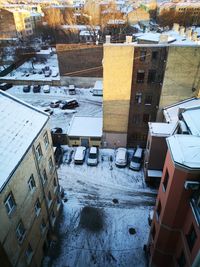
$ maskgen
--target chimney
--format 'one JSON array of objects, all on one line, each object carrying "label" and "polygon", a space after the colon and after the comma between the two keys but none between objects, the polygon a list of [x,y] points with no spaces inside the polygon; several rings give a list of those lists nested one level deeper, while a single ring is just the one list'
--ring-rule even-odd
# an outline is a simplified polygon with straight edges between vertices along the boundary
[{"label": "chimney", "polygon": [[181,26],[179,32],[179,34],[183,37],[185,37],[185,27]]},{"label": "chimney", "polygon": [[126,36],[126,43],[132,43],[132,36]]},{"label": "chimney", "polygon": [[174,23],[173,26],[172,30],[176,32],[179,32],[179,24],[178,23]]},{"label": "chimney", "polygon": [[197,32],[193,32],[192,37],[193,42],[194,41],[198,41],[198,33]]},{"label": "chimney", "polygon": [[191,40],[192,38],[192,29],[191,28],[187,28],[186,31],[186,38]]},{"label": "chimney", "polygon": [[111,43],[111,36],[110,35],[106,35],[106,44]]},{"label": "chimney", "polygon": [[161,34],[159,38],[159,43],[168,43],[168,35],[164,34]]}]

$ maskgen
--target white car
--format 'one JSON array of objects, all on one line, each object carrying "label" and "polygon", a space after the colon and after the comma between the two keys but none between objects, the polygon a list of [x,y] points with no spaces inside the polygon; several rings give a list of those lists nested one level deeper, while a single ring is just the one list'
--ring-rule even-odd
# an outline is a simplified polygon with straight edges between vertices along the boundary
[{"label": "white car", "polygon": [[77,147],[74,157],[74,163],[77,164],[83,164],[85,156],[86,151],[86,147],[82,146],[78,146],[80,147]]},{"label": "white car", "polygon": [[87,165],[92,166],[97,166],[98,162],[98,151],[97,147],[91,147],[89,151],[89,154],[87,160]]},{"label": "white car", "polygon": [[116,151],[115,165],[118,167],[125,167],[127,164],[127,149],[125,148],[118,148]]},{"label": "white car", "polygon": [[130,162],[129,168],[135,171],[139,171],[141,167],[142,163],[143,151],[143,149],[138,147],[135,151]]},{"label": "white car", "polygon": [[50,93],[50,86],[48,85],[44,85],[43,88],[43,92],[46,93]]}]

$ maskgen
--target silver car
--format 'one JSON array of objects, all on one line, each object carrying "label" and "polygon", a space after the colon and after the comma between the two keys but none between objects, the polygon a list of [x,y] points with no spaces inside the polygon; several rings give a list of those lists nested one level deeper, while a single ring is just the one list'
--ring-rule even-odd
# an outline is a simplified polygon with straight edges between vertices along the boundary
[{"label": "silver car", "polygon": [[92,166],[97,166],[98,162],[98,151],[97,147],[91,147],[89,150],[89,154],[87,160],[87,165]]},{"label": "silver car", "polygon": [[115,165],[118,167],[125,167],[127,164],[127,149],[125,148],[118,148],[116,151]]}]

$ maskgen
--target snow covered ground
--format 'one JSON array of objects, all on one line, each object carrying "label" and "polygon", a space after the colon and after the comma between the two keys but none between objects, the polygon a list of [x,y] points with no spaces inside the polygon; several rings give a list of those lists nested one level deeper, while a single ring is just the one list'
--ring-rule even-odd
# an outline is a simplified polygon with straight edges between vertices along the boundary
[{"label": "snow covered ground", "polygon": [[[143,249],[143,245],[147,243],[149,231],[148,220],[148,214],[152,210],[155,203],[156,192],[146,187],[143,177],[143,171],[135,172],[127,168],[117,168],[114,163],[110,158],[111,154],[114,159],[114,150],[110,149],[100,149],[100,161],[97,167],[90,167],[85,163],[81,166],[74,165],[73,159],[69,165],[65,161],[72,148],[65,149],[64,161],[58,170],[60,184],[64,189],[67,202],[63,202],[63,208],[59,217],[56,236],[58,242],[53,246],[48,255],[44,260],[43,267],[49,266],[56,267],[84,267],[88,266],[111,267],[119,266],[130,267],[132,266],[141,267],[147,266]],[[102,216],[103,226],[101,230],[96,232],[88,230],[82,227],[80,223],[81,212],[84,207],[94,207],[101,211]],[[136,233],[131,235],[128,230],[133,227]],[[119,201],[115,204],[112,200]]]},{"label": "snow covered ground", "polygon": [[[60,185],[64,188],[67,201],[63,203],[63,208],[58,219],[57,230],[55,234],[57,241],[52,247],[48,255],[44,260],[43,267],[88,267],[92,266],[105,267],[143,267],[147,266],[145,257],[143,247],[147,242],[150,229],[148,225],[148,215],[155,205],[156,191],[147,187],[144,181],[143,171],[135,172],[127,168],[117,168],[114,163],[114,150],[110,149],[100,149],[99,162],[98,167],[90,167],[85,163],[82,165],[74,165],[73,159],[74,153],[74,148],[64,147],[65,150],[62,163],[58,170]],[[57,99],[65,99],[76,98],[81,106],[75,109],[77,115],[83,116],[85,115],[98,116],[102,116],[102,97],[92,96],[91,89],[86,89],[82,88],[76,89],[77,94],[73,96],[69,95],[67,87],[51,87],[51,91],[48,95],[42,92],[35,94],[31,91],[30,93],[23,93],[23,86],[15,86],[7,91],[7,92],[39,108],[49,107],[51,101]],[[87,230],[80,223],[81,214],[84,207],[94,207],[100,212],[103,224],[101,230],[96,232]],[[69,113],[56,107],[53,114],[50,118],[51,127],[62,127],[66,132],[73,114]],[[131,235],[128,230],[132,227],[136,234]],[[72,162],[68,161],[70,153],[72,153]]]},{"label": "snow covered ground", "polygon": [[82,88],[76,89],[76,95],[69,95],[67,87],[51,87],[50,93],[43,93],[42,88],[40,93],[32,93],[32,89],[30,93],[23,93],[23,86],[13,86],[12,88],[6,91],[7,92],[32,105],[42,109],[43,110],[49,106],[51,101],[58,99],[59,100],[65,100],[74,98],[78,101],[79,105],[76,109],[71,110],[62,110],[59,108],[54,108],[53,113],[50,117],[50,124],[51,128],[57,127],[61,127],[64,133],[66,133],[73,114],[76,114],[80,116],[102,116],[102,97],[97,96],[93,96],[91,92],[91,88],[89,89]]}]

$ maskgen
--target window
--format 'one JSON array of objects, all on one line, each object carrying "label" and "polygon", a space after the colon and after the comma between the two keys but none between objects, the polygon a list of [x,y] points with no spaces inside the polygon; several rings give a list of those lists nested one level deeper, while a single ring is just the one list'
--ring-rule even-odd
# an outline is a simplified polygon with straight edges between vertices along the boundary
[{"label": "window", "polygon": [[145,72],[142,70],[138,70],[137,75],[137,83],[144,83]]},{"label": "window", "polygon": [[70,136],[70,140],[75,141],[79,141],[81,139],[78,137],[74,137]]},{"label": "window", "polygon": [[36,188],[36,186],[33,174],[32,174],[29,180],[28,181],[29,190],[32,191]]},{"label": "window", "polygon": [[158,51],[152,51],[152,60],[157,60],[158,56]]},{"label": "window", "polygon": [[152,95],[146,95],[145,98],[145,105],[151,105],[152,103]]},{"label": "window", "polygon": [[135,98],[135,103],[140,104],[141,104],[142,100],[142,93],[136,93]]},{"label": "window", "polygon": [[165,175],[163,183],[163,191],[166,191],[167,189],[167,187],[169,179],[169,174],[167,168],[165,174]]},{"label": "window", "polygon": [[46,171],[44,168],[42,175],[42,180],[44,185],[45,184],[47,180],[47,176]]},{"label": "window", "polygon": [[39,199],[37,199],[34,206],[37,217],[39,214],[41,209],[41,205]]},{"label": "window", "polygon": [[16,229],[16,235],[17,239],[20,244],[23,242],[25,235],[25,229],[22,221],[20,221]]},{"label": "window", "polygon": [[33,255],[33,251],[31,246],[29,243],[25,252],[26,257],[27,259],[27,261],[29,264]]},{"label": "window", "polygon": [[149,70],[148,77],[147,83],[148,81],[148,83],[152,83],[156,82],[156,70]]},{"label": "window", "polygon": [[136,114],[134,115],[133,116],[133,124],[140,124],[140,114]]},{"label": "window", "polygon": [[44,232],[46,228],[46,224],[44,219],[43,217],[40,225],[40,229],[41,233],[45,233]]},{"label": "window", "polygon": [[49,170],[52,171],[53,167],[53,163],[52,158],[51,156],[49,159]]},{"label": "window", "polygon": [[157,217],[157,219],[158,221],[161,213],[161,202],[159,201],[156,211]]},{"label": "window", "polygon": [[52,198],[50,190],[48,193],[48,205],[50,206],[52,202]]},{"label": "window", "polygon": [[53,226],[55,223],[56,217],[54,211],[52,211],[51,215],[51,219]]},{"label": "window", "polygon": [[41,147],[40,144],[36,147],[36,156],[38,160],[40,160],[43,154],[42,153]]},{"label": "window", "polygon": [[93,141],[101,141],[101,137],[91,137],[90,140]]},{"label": "window", "polygon": [[46,149],[48,147],[49,143],[48,135],[47,132],[45,133],[43,139],[44,137],[44,142]]},{"label": "window", "polygon": [[150,119],[150,115],[146,113],[144,114],[143,115],[143,121],[144,123],[148,123]]},{"label": "window", "polygon": [[155,226],[154,224],[151,232],[152,238],[154,240],[156,232],[155,227]]},{"label": "window", "polygon": [[192,196],[191,201],[192,202],[190,202],[192,206],[192,210],[195,216],[194,216],[197,221],[197,222],[200,226],[200,190],[196,190],[196,192],[195,190]]},{"label": "window", "polygon": [[140,51],[140,61],[145,61],[146,57],[146,51],[142,50],[144,51]]},{"label": "window", "polygon": [[197,238],[197,234],[196,233],[193,225],[192,225],[188,234],[186,237],[187,241],[190,251],[192,251],[194,245]]},{"label": "window", "polygon": [[16,206],[16,205],[13,194],[12,193],[11,191],[4,202],[6,209],[8,214],[10,214]]},{"label": "window", "polygon": [[184,267],[186,263],[186,261],[185,256],[183,251],[182,251],[179,258],[177,260],[178,267]]}]

